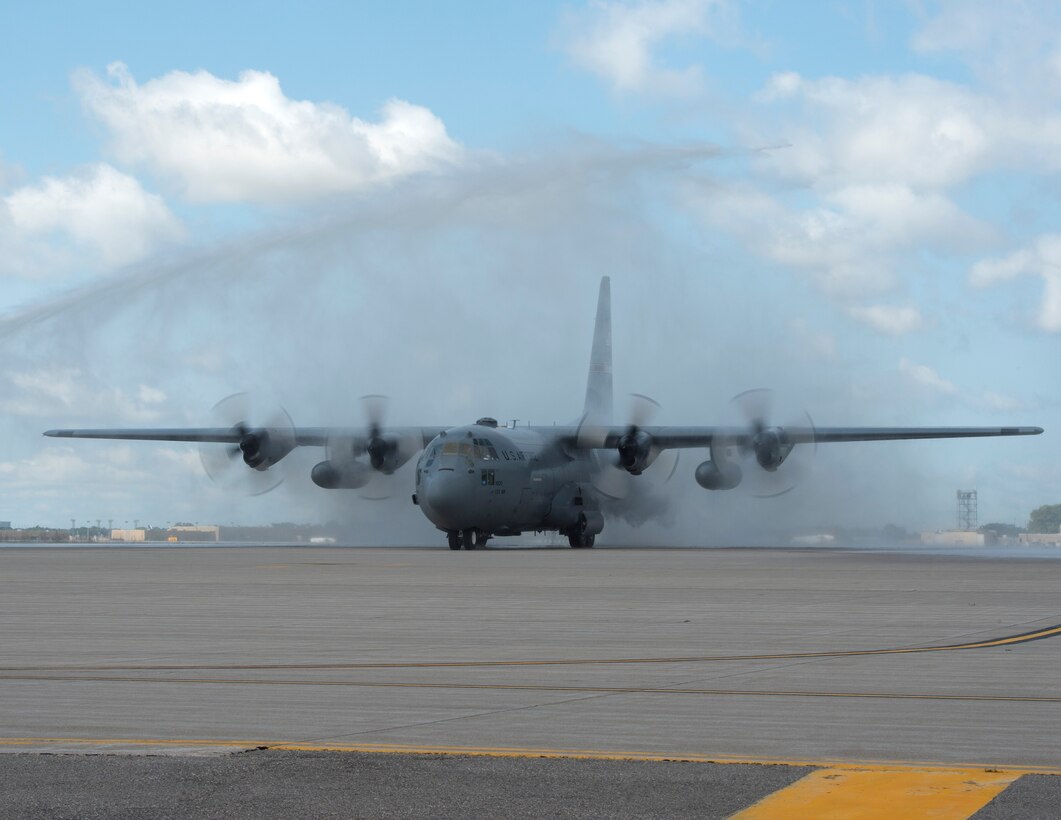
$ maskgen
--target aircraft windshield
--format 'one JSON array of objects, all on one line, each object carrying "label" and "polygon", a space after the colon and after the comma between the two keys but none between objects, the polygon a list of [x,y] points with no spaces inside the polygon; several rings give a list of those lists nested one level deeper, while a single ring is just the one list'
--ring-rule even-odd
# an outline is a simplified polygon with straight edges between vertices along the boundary
[{"label": "aircraft windshield", "polygon": [[441,456],[462,456],[480,461],[499,461],[499,455],[492,442],[487,439],[476,438],[469,441],[450,441],[443,444],[441,450]]}]

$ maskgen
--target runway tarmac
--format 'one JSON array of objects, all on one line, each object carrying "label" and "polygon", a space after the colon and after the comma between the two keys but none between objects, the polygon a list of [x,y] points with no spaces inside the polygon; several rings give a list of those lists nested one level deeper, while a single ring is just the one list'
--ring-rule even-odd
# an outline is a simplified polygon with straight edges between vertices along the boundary
[{"label": "runway tarmac", "polygon": [[209,755],[253,748],[579,757],[740,761],[873,769],[999,769],[1016,774],[1061,772],[1061,560],[816,550],[539,549],[454,552],[443,549],[243,548],[157,549],[0,549],[0,720],[3,751],[135,751]]}]

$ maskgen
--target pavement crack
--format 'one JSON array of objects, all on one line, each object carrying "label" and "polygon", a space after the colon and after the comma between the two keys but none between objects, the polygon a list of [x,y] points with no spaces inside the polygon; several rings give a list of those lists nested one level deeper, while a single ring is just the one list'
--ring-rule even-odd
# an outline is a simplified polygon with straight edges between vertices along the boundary
[{"label": "pavement crack", "polygon": [[488,710],[471,714],[391,726],[384,728],[379,728],[306,739],[298,742],[307,743],[320,743],[335,739],[356,737],[380,733],[386,733],[409,729],[443,724],[458,721],[519,712],[598,698],[611,696],[617,693],[595,693],[582,696],[566,698],[545,703],[538,703],[514,707]]}]

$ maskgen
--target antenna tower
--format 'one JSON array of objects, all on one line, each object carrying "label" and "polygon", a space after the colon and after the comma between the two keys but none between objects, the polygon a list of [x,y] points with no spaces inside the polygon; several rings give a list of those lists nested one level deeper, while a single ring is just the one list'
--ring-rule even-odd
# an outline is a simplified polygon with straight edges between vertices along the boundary
[{"label": "antenna tower", "polygon": [[957,529],[961,531],[975,531],[978,527],[978,502],[976,490],[965,491],[958,489],[957,494]]}]

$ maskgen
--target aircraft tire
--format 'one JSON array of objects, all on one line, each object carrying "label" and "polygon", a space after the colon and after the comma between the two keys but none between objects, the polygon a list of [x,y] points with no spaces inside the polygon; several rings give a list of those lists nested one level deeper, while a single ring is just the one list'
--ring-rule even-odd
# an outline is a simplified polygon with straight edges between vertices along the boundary
[{"label": "aircraft tire", "polygon": [[470,528],[465,530],[461,531],[461,539],[465,550],[471,550],[475,549],[475,545],[476,529]]},{"label": "aircraft tire", "polygon": [[456,531],[447,531],[447,539],[450,550],[460,550],[461,546],[461,542],[460,533]]},{"label": "aircraft tire", "polygon": [[481,530],[475,530],[475,548],[484,548],[489,540],[490,536],[489,534]]},{"label": "aircraft tire", "polygon": [[586,535],[581,532],[573,532],[568,534],[569,545],[573,548],[577,549],[584,548],[593,548],[595,540],[595,535]]}]

